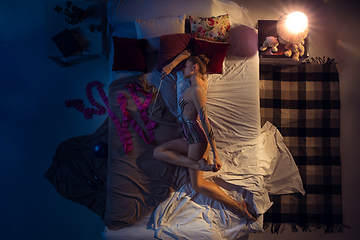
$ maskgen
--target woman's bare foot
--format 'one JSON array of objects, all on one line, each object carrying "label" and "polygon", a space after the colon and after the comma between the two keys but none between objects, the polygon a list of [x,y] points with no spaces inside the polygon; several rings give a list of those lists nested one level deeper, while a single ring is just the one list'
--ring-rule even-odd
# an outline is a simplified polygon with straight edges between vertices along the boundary
[{"label": "woman's bare foot", "polygon": [[239,203],[239,207],[237,211],[236,211],[240,216],[244,217],[249,220],[254,221],[258,220],[253,215],[249,213],[247,203],[246,205],[245,201],[243,201]]},{"label": "woman's bare foot", "polygon": [[213,171],[214,169],[214,164],[211,164],[211,165],[206,162],[208,161],[204,158],[203,158],[198,161],[199,165],[199,170],[202,171]]}]

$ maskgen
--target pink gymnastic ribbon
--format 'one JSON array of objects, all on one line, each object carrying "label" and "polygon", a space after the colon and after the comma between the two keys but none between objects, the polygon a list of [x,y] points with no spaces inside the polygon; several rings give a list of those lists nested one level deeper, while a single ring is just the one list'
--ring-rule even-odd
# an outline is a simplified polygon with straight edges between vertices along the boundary
[{"label": "pink gymnastic ribbon", "polygon": [[[133,119],[129,121],[133,127],[136,131],[144,140],[147,144],[148,144],[155,140],[155,137],[153,129],[156,127],[156,123],[149,118],[146,111],[149,106],[150,105],[153,94],[151,93],[147,93],[140,88],[139,85],[135,84],[131,84],[127,85],[129,91],[138,109],[139,109],[140,115],[143,121],[148,132],[148,134],[149,140],[147,141],[141,129]],[[136,92],[140,92],[144,95],[147,96],[142,104]]]},{"label": "pink gymnastic ribbon", "polygon": [[[133,149],[133,145],[130,134],[128,128],[129,122],[134,129],[142,138],[148,144],[155,140],[154,129],[156,127],[156,123],[151,120],[147,115],[146,111],[151,102],[152,97],[152,93],[147,93],[140,88],[138,84],[130,84],[126,85],[138,109],[139,109],[140,115],[145,125],[148,132],[148,141],[146,138],[142,130],[138,125],[131,115],[126,109],[127,101],[126,96],[120,93],[118,94],[117,101],[121,110],[123,114],[122,123],[120,123],[119,119],[113,111],[109,108],[108,103],[108,99],[103,89],[104,85],[97,81],[93,81],[87,85],[86,90],[86,95],[92,106],[97,108],[86,108],[82,100],[78,99],[65,101],[66,107],[73,107],[84,114],[85,119],[91,119],[94,114],[99,115],[105,114],[107,109],[108,114],[113,121],[119,137],[120,141],[122,142],[125,153],[127,154]],[[96,86],[99,94],[106,106],[106,108],[97,103],[93,96],[91,89]],[[147,97],[142,104],[136,92],[140,92]]]},{"label": "pink gymnastic ribbon", "polygon": [[86,90],[86,94],[89,101],[92,106],[96,107],[96,109],[94,108],[85,108],[85,106],[82,99],[69,100],[65,102],[66,107],[73,107],[84,114],[85,119],[91,119],[95,113],[95,115],[102,115],[106,113],[106,108],[102,106],[97,102],[95,100],[92,94],[92,87],[98,86],[97,87],[97,89],[100,95],[104,102],[104,97],[106,98],[106,102],[107,102],[107,98],[103,88],[104,85],[97,81],[95,81],[88,84],[87,83]]}]

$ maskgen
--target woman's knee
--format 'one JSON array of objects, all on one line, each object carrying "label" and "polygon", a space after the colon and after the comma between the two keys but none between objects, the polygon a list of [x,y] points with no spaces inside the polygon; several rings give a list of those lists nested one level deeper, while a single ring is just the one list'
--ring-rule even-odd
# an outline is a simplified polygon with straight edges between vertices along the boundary
[{"label": "woman's knee", "polygon": [[203,189],[203,181],[201,180],[193,180],[195,181],[191,181],[191,185],[192,189],[196,191],[201,193]]},{"label": "woman's knee", "polygon": [[161,146],[156,147],[153,152],[153,156],[157,159],[159,159],[161,157],[162,153],[164,150],[164,148],[160,145]]}]

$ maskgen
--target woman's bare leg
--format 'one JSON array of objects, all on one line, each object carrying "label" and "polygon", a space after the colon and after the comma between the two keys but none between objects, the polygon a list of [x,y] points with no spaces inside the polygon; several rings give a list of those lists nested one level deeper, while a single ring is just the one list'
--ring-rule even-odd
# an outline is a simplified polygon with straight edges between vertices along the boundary
[{"label": "woman's bare leg", "polygon": [[[154,157],[162,161],[172,164],[199,170],[206,171],[213,171],[213,165],[207,165],[205,161],[198,161],[201,158],[195,159],[188,157],[188,153],[189,145],[184,139],[176,139],[165,143],[155,148],[154,153]],[[203,156],[205,151],[206,151],[207,145],[206,143],[199,143],[199,147],[195,150],[199,153],[196,154]]]},{"label": "woman's bare leg", "polygon": [[[206,152],[207,144],[202,143],[198,143],[189,145],[185,140],[181,139],[176,139],[158,146],[154,151],[154,156],[158,159],[168,163],[181,166],[188,167],[190,175],[192,187],[195,190],[223,204],[234,211],[236,213],[248,219],[255,221],[256,219],[248,212],[247,207],[245,202],[238,202],[233,199],[229,196],[217,185],[215,183],[204,180],[203,176],[203,172],[197,169],[203,169],[204,165],[199,160],[207,156]],[[210,170],[212,170],[212,166],[207,164],[205,167],[211,166]]]},{"label": "woman's bare leg", "polygon": [[[219,186],[212,182],[206,181],[203,177],[203,172],[195,169],[189,169],[190,176],[191,180],[192,188],[197,191],[223,204],[229,208],[236,213],[252,221],[256,221],[256,218],[251,215],[248,211],[247,206],[245,202],[238,202],[225,193]],[[188,156],[194,159],[203,157],[196,148],[195,143],[194,145],[190,145],[189,150]]]}]

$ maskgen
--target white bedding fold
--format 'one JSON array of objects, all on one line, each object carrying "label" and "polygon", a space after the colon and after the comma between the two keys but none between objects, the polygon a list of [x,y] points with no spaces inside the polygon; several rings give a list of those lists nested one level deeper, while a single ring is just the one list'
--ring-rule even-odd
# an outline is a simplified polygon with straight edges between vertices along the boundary
[{"label": "white bedding fold", "polygon": [[[193,232],[195,232],[190,230],[195,228],[198,235],[200,231],[203,239],[235,239],[249,233],[262,231],[263,221],[263,214],[271,207],[272,203],[269,198],[268,188],[266,186],[266,180],[268,176],[273,175],[274,169],[279,164],[282,166],[288,166],[292,175],[290,179],[297,180],[286,185],[291,187],[297,192],[303,192],[301,179],[291,155],[283,143],[281,136],[277,129],[270,123],[268,122],[263,126],[262,131],[257,143],[252,145],[245,145],[237,144],[229,147],[221,151],[221,156],[224,160],[222,169],[216,173],[206,173],[206,179],[213,181],[221,187],[225,192],[238,201],[245,200],[251,211],[259,216],[257,222],[250,222],[245,219],[238,216],[228,209],[222,204],[203,195],[194,191],[189,184],[185,185],[160,204],[155,211],[154,229],[157,237],[162,238],[164,233],[167,236],[177,236],[177,239],[194,239]],[[288,172],[278,172],[277,177],[285,180],[290,178]],[[276,191],[285,189],[277,188],[277,184],[269,188]],[[279,154],[283,157],[278,158]]]}]

